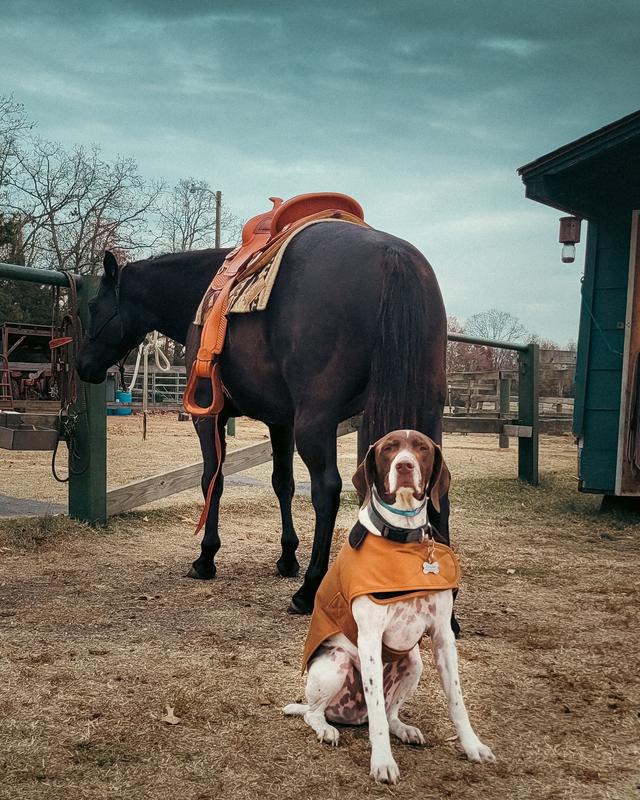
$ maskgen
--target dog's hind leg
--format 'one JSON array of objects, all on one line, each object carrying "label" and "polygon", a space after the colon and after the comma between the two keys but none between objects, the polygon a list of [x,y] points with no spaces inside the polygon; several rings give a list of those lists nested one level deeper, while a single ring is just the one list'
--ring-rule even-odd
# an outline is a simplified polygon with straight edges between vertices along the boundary
[{"label": "dog's hind leg", "polygon": [[422,672],[423,666],[418,644],[407,655],[397,661],[385,665],[383,678],[386,709],[390,732],[404,743],[413,744],[425,744],[425,740],[421,731],[416,727],[404,724],[398,717],[399,711],[403,704],[413,693],[417,688]]},{"label": "dog's hind leg", "polygon": [[282,709],[286,715],[302,715],[305,721],[314,731],[319,741],[325,742],[337,747],[339,737],[339,731],[327,722],[325,711],[335,697],[340,693],[345,681],[345,671],[342,667],[343,658],[348,659],[347,654],[340,650],[327,648],[314,658],[309,666],[306,688],[306,694],[307,704],[291,704]]}]

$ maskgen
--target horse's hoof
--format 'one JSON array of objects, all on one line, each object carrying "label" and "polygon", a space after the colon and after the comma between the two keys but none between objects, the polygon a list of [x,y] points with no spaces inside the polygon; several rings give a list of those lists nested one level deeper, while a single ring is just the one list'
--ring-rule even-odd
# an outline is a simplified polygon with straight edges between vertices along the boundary
[{"label": "horse's hoof", "polygon": [[312,613],[313,609],[313,604],[309,605],[307,602],[296,596],[293,596],[291,600],[290,604],[286,612],[293,615],[307,615]]},{"label": "horse's hoof", "polygon": [[300,569],[299,563],[295,559],[293,562],[283,559],[279,559],[277,563],[277,569],[280,576],[287,578],[294,578],[298,576]]},{"label": "horse's hoof", "polygon": [[200,572],[193,563],[192,565],[184,577],[199,580],[210,580],[214,578],[216,573],[215,568],[206,570],[202,572]]}]

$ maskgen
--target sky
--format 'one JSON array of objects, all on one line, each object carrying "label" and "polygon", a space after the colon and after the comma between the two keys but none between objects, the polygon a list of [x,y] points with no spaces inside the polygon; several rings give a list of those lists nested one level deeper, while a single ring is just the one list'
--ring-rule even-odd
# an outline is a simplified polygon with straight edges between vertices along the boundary
[{"label": "sky", "polygon": [[448,313],[462,320],[492,307],[511,312],[532,332],[561,343],[577,338],[580,282],[584,253],[584,233],[574,265],[561,264],[557,222],[562,213],[527,200],[516,168],[640,107],[640,4],[635,0],[538,0],[534,4],[513,0],[282,1],[207,0],[3,0],[0,12],[0,93],[23,103],[40,136],[70,145],[98,143],[108,157],[133,156],[144,175],[173,183],[190,176],[207,180],[236,215],[246,218],[269,208],[269,195],[287,197],[310,191],[341,191],[358,198],[371,225],[412,242],[425,254],[438,276]]}]

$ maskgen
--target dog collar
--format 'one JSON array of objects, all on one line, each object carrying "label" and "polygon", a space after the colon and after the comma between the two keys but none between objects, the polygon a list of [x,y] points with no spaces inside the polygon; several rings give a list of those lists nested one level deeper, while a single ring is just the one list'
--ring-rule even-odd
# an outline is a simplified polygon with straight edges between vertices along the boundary
[{"label": "dog collar", "polygon": [[355,548],[359,547],[368,533],[373,534],[397,543],[423,542],[437,537],[437,530],[428,522],[422,526],[414,528],[400,528],[390,525],[380,514],[370,501],[366,507],[370,523],[374,530],[368,529],[358,520],[349,534],[349,544]]},{"label": "dog collar", "polygon": [[423,500],[422,500],[417,508],[409,510],[405,510],[397,509],[383,501],[380,497],[375,486],[374,485],[372,493],[371,501],[370,505],[374,506],[379,505],[390,512],[403,517],[415,517],[423,511],[428,501],[428,498],[426,494]]}]

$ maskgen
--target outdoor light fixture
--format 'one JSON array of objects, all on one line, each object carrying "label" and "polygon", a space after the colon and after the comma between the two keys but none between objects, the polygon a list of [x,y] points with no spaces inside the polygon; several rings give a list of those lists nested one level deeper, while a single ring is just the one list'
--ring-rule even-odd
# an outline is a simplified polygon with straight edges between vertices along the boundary
[{"label": "outdoor light fixture", "polygon": [[560,220],[560,225],[559,242],[563,245],[561,257],[563,263],[573,263],[575,259],[575,244],[580,241],[580,235],[581,219],[574,217],[562,217]]}]

